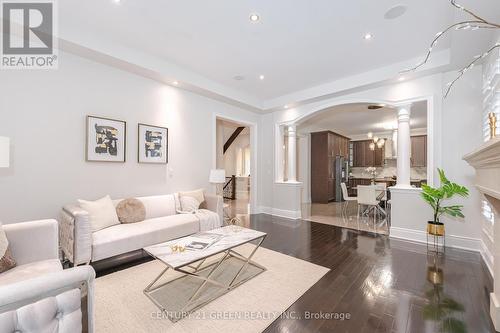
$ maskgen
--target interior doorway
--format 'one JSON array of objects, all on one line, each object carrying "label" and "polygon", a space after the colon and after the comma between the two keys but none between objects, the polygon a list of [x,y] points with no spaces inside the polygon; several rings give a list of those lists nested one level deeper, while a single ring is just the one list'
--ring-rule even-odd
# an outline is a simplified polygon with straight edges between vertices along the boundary
[{"label": "interior doorway", "polygon": [[251,127],[245,124],[225,119],[216,118],[216,132],[217,139],[216,150],[217,154],[216,163],[216,169],[225,169],[226,181],[223,187],[224,204],[225,216],[232,218],[237,217],[244,225],[249,223],[252,180],[252,158],[253,150],[251,136]]}]

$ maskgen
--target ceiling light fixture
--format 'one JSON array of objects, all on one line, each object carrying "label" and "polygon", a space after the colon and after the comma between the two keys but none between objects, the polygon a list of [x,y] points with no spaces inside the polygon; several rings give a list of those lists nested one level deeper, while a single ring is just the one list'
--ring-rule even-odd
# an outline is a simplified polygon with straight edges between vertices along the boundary
[{"label": "ceiling light fixture", "polygon": [[262,80],[266,79],[265,78],[265,76],[263,75],[259,75],[259,79]]},{"label": "ceiling light fixture", "polygon": [[285,105],[284,108],[287,109],[290,107],[287,105]]},{"label": "ceiling light fixture", "polygon": [[116,4],[119,4],[121,0],[114,0],[112,1]]},{"label": "ceiling light fixture", "polygon": [[177,81],[173,81],[173,85],[177,85],[176,86],[180,83]]},{"label": "ceiling light fixture", "polygon": [[403,76],[399,76],[398,81],[404,81],[405,79],[405,77]]},{"label": "ceiling light fixture", "polygon": [[371,40],[373,37],[374,36],[370,33],[366,33],[364,36],[364,39],[367,40]]},{"label": "ceiling light fixture", "polygon": [[249,18],[251,22],[258,22],[260,19],[259,15],[255,13],[251,13],[253,14],[250,14]]}]

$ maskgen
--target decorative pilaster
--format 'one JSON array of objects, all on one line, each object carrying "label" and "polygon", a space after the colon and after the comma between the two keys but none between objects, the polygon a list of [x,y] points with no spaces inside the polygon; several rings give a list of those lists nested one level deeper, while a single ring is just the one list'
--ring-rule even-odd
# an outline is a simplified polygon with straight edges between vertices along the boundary
[{"label": "decorative pilaster", "polygon": [[296,125],[291,125],[287,127],[288,133],[288,147],[287,166],[287,170],[288,182],[297,182],[297,173],[296,169],[297,163],[297,140]]},{"label": "decorative pilaster", "polygon": [[397,179],[396,188],[411,188],[410,178],[411,164],[411,155],[410,149],[411,149],[410,126],[410,114],[411,104],[407,104],[398,106],[398,119],[397,142]]}]

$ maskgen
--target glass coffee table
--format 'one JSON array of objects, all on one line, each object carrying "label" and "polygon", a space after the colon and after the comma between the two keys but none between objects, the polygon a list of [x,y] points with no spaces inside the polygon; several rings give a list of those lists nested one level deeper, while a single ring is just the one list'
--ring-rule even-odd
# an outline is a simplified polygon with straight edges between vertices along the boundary
[{"label": "glass coffee table", "polygon": [[[187,316],[194,311],[232,290],[265,271],[267,269],[251,259],[266,237],[266,233],[237,226],[228,226],[143,248],[146,252],[165,266],[161,273],[144,289],[144,293],[171,321],[175,322]],[[255,243],[253,249],[244,249],[249,253],[245,255],[237,248],[251,242]],[[213,239],[205,243],[204,239]]]}]

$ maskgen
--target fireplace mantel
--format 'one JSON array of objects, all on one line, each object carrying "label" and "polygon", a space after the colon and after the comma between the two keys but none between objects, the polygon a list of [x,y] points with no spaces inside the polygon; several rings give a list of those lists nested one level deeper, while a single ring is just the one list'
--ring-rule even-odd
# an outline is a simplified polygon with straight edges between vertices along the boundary
[{"label": "fireplace mantel", "polygon": [[495,138],[485,143],[480,147],[474,151],[464,156],[463,159],[476,169],[476,176],[475,185],[479,191],[483,194],[493,207],[497,215],[500,214],[500,138]]},{"label": "fireplace mantel", "polygon": [[[476,174],[475,185],[488,201],[491,205],[496,216],[500,216],[500,138],[495,138],[485,143],[474,151],[464,156],[463,159],[476,169]],[[490,315],[496,330],[500,332],[500,221],[497,221],[493,227],[493,268],[494,292],[490,294]]]},{"label": "fireplace mantel", "polygon": [[476,150],[464,156],[463,159],[476,169],[493,168],[500,168],[500,137],[497,137],[486,142]]}]

